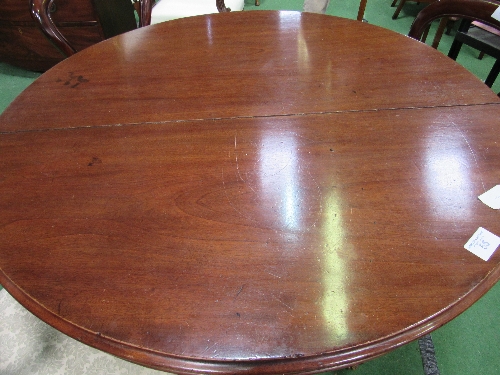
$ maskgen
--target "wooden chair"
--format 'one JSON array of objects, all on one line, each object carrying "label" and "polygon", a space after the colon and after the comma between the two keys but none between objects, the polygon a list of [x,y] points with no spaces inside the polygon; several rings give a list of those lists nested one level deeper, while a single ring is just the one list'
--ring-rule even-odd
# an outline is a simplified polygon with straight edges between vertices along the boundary
[{"label": "wooden chair", "polygon": [[[108,38],[133,29],[137,27],[134,14],[135,8],[130,0],[102,0],[92,2],[103,26],[104,37]],[[52,19],[51,13],[51,6],[52,8],[55,0],[29,0],[30,10],[32,18],[38,23],[41,30],[44,34],[65,57],[69,57],[77,52],[75,48],[61,32]],[[138,14],[139,16],[139,27],[150,25],[153,5],[156,0],[139,0]],[[224,0],[215,0],[218,12],[226,12],[231,10],[225,6]],[[117,13],[123,16],[117,17]],[[121,12],[116,12],[118,8]]]},{"label": "wooden chair", "polygon": [[[134,14],[134,8],[130,0],[122,1],[118,5],[117,0],[108,0],[106,1],[97,1],[93,2],[96,12],[100,18],[100,22],[105,30],[104,37],[108,38],[133,29],[137,27]],[[30,10],[32,18],[39,24],[39,28],[43,33],[62,54],[66,57],[70,56],[77,52],[75,48],[61,32],[52,19],[52,13],[54,4],[54,0],[29,0]],[[151,11],[151,0],[141,0],[141,14],[146,20]],[[125,12],[123,17],[127,17],[126,27],[123,26],[122,17],[116,18],[116,10],[118,8]]]},{"label": "wooden chair", "polygon": [[500,32],[500,21],[492,17],[493,12],[500,6],[500,2],[489,0],[443,0],[432,3],[422,10],[415,19],[407,36],[420,40],[428,25],[434,20],[446,17],[456,17],[463,20],[448,54],[451,59],[456,59],[462,44],[466,44],[495,58],[496,61],[485,82],[490,88],[500,72],[500,36],[480,28],[474,31],[469,28],[472,22],[478,22],[491,28],[497,32]]},{"label": "wooden chair", "polygon": [[[450,19],[446,18],[442,18],[436,32],[432,45],[433,48],[437,49],[442,36],[450,21]],[[395,11],[391,19],[397,19],[403,7],[408,0],[401,0]],[[438,0],[409,0],[419,3],[431,3]],[[422,37],[422,41],[426,42],[425,41],[430,28],[430,23],[427,28]],[[392,0],[391,7],[397,6],[397,0]]]},{"label": "wooden chair", "polygon": [[461,22],[458,30],[449,52],[448,56],[453,59],[456,60],[463,44],[468,45],[480,51],[480,59],[485,54],[494,57],[496,61],[484,82],[490,87],[492,86],[497,77],[500,72],[500,30],[495,29],[491,30],[489,26],[485,25],[480,22],[472,22],[466,19]]},{"label": "wooden chair", "polygon": [[396,9],[392,17],[392,19],[397,19],[399,15],[399,14],[406,3],[407,1],[411,1],[419,3],[431,3],[436,1],[438,0],[400,0],[398,5],[397,2],[397,0],[393,0],[393,1],[391,4],[392,8],[393,7],[397,5]]},{"label": "wooden chair", "polygon": [[[80,50],[97,43],[108,37],[133,29],[137,27],[133,9],[130,0],[56,0],[50,4],[50,16],[54,23],[75,49]],[[40,72],[47,70],[59,62],[64,58],[58,49],[41,33],[39,20],[32,18],[29,0],[0,0],[1,7],[0,16],[0,61],[25,69]],[[113,7],[112,23],[109,23],[105,13],[108,6]]]}]

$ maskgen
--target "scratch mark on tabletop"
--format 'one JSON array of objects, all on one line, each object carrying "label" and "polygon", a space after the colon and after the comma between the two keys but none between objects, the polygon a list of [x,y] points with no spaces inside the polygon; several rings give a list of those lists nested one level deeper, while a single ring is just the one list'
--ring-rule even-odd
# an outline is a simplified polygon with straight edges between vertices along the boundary
[{"label": "scratch mark on tabletop", "polygon": [[[241,181],[246,183],[246,181],[242,176],[240,172],[238,156],[237,152],[235,152],[235,156],[236,166],[237,174],[239,178]],[[237,150],[237,139],[236,134],[234,138],[234,143],[235,151]],[[256,192],[250,185],[247,185],[255,194]]]},{"label": "scratch mark on tabletop", "polygon": [[[311,173],[310,168],[305,168],[306,171],[309,176],[310,180],[313,181],[316,187],[318,192],[317,196],[318,198],[319,203],[323,200],[323,196],[321,188],[319,184]],[[316,218],[309,228],[314,228],[318,223],[318,219],[321,215],[317,215]],[[319,205],[319,212],[320,214],[323,212],[323,208],[321,202]],[[303,168],[299,165],[299,169]]]},{"label": "scratch mark on tabletop", "polygon": [[[205,347],[204,352],[207,352],[213,349],[217,344],[216,342],[212,343],[213,344],[210,344],[210,340],[206,340],[208,341],[207,344],[206,349]],[[214,352],[218,351],[216,350],[216,348]]]},{"label": "scratch mark on tabletop", "polygon": [[236,155],[235,158],[236,164],[236,168],[237,174],[240,180],[246,184],[250,189],[251,190],[256,194],[258,193],[253,189],[251,185],[247,184],[247,182],[241,175],[239,166],[238,155]]},{"label": "scratch mark on tabletop", "polygon": [[243,290],[246,285],[247,284],[243,284],[239,289],[237,293],[236,294],[235,299],[238,297]]},{"label": "scratch mark on tabletop", "polygon": [[293,308],[287,304],[277,297],[273,295],[272,294],[273,299],[274,299],[284,306],[286,307],[286,311],[290,314],[290,316],[294,317],[293,313],[292,315]]},{"label": "scratch mark on tabletop", "polygon": [[[474,151],[467,138],[464,134],[462,130],[458,127],[454,121],[452,121],[451,124],[455,129],[457,129],[460,134],[460,135],[464,140],[472,155],[475,163],[477,168],[479,165],[477,157],[475,152]],[[486,189],[484,182],[481,177],[481,182],[484,192]]]},{"label": "scratch mark on tabletop", "polygon": [[411,180],[411,178],[407,177],[406,180],[408,184],[412,189],[417,190],[415,186]]},{"label": "scratch mark on tabletop", "polygon": [[222,174],[222,182],[224,194],[229,204],[234,211],[235,211],[242,217],[252,221],[256,221],[245,215],[235,207],[234,206],[232,202],[227,193],[227,192],[224,175],[224,170],[223,167],[221,172]]},{"label": "scratch mark on tabletop", "polygon": [[235,156],[236,166],[237,174],[239,178],[242,182],[246,182],[242,177],[240,173],[238,157],[237,153]]},{"label": "scratch mark on tabletop", "polygon": [[277,275],[276,275],[268,271],[265,272],[272,276],[279,279],[282,277]]}]

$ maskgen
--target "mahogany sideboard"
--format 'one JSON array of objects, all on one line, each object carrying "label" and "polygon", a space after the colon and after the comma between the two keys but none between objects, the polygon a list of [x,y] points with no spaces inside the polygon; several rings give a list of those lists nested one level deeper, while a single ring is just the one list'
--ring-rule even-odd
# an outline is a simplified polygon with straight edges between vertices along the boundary
[{"label": "mahogany sideboard", "polygon": [[[136,28],[136,20],[133,6],[130,0],[55,0],[52,6],[52,18],[59,29],[77,51],[81,50],[108,38]],[[30,4],[28,0],[0,0],[0,61],[29,70],[38,71],[44,71],[50,68],[65,58],[58,49],[47,40],[30,14]]]}]

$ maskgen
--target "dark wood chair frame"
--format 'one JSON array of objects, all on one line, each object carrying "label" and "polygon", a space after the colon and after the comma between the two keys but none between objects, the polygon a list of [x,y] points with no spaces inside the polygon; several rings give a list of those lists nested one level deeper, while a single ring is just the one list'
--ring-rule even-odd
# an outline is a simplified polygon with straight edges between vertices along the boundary
[{"label": "dark wood chair frame", "polygon": [[[30,0],[30,10],[32,17],[39,25],[41,30],[44,34],[61,52],[65,57],[69,57],[77,52],[60,31],[52,20],[50,10],[54,0]],[[154,3],[154,0],[139,0],[139,27],[149,26],[151,22],[151,14]],[[216,5],[219,12],[229,12],[230,8],[226,8],[224,0],[216,0]]]},{"label": "dark wood chair frame", "polygon": [[[408,1],[413,1],[419,3],[431,3],[438,0],[400,0],[399,4],[398,4],[394,13],[392,17],[394,20],[398,18],[399,14],[406,3]],[[397,0],[393,0],[392,4],[391,2],[391,7],[395,7],[397,3]]]},{"label": "dark wood chair frame", "polygon": [[432,3],[421,11],[415,19],[412,25],[408,36],[415,39],[420,40],[422,36],[431,22],[438,19],[443,18],[455,17],[463,20],[448,54],[449,57],[455,60],[457,57],[461,47],[464,43],[497,59],[485,82],[490,88],[500,72],[500,50],[468,33],[469,27],[472,21],[478,21],[500,31],[500,21],[492,17],[493,12],[500,6],[500,2],[489,0],[440,0]]},{"label": "dark wood chair frame", "polygon": [[485,84],[491,87],[496,79],[500,72],[500,36],[489,32],[479,27],[471,27],[472,21],[464,18],[461,23],[450,49],[448,56],[453,59],[456,60],[463,44],[468,45],[482,52],[481,55],[486,54],[495,58],[496,60],[485,81]]}]

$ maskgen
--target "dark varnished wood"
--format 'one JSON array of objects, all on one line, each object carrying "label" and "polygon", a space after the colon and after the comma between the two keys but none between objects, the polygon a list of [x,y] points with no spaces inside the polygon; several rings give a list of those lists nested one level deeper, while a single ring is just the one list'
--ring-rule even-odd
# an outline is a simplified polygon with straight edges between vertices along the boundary
[{"label": "dark varnished wood", "polygon": [[[87,125],[245,116],[285,115],[292,113],[385,109],[417,106],[456,105],[490,102],[498,100],[465,70],[457,67],[449,74],[449,59],[437,51],[429,51],[426,46],[400,34],[360,22],[353,24],[350,20],[291,12],[257,14],[247,11],[212,15],[201,19],[194,17],[155,25],[128,33],[80,52],[78,58],[65,61],[55,70],[48,72],[25,91],[23,98],[32,104],[24,108],[22,124],[8,114],[3,126],[13,129],[65,127],[69,125],[66,119],[76,115],[84,118]],[[85,104],[89,100],[97,97],[104,101],[99,110]],[[38,117],[40,107],[44,107],[44,120],[25,123],[24,118]],[[252,38],[256,17],[261,24],[258,38]],[[88,82],[78,84],[75,78],[80,76]],[[38,95],[43,88],[45,95]],[[143,69],[152,65],[155,69]]]},{"label": "dark varnished wood", "polygon": [[[136,28],[133,5],[128,0],[103,0],[65,1],[55,0],[51,1],[35,0],[0,0],[2,11],[0,15],[0,61],[27,69],[38,71],[45,71],[75,51],[79,51],[105,39]],[[42,3],[51,4],[51,12],[42,14]],[[64,49],[55,36],[63,40],[70,46],[71,50]],[[44,25],[51,38],[47,39],[42,32],[40,25]],[[34,11],[36,21],[31,19],[30,10]]]},{"label": "dark varnished wood", "polygon": [[[159,369],[188,374],[217,373],[310,373],[349,366],[377,356],[435,329],[468,308],[500,278],[500,252],[496,252],[487,263],[462,248],[479,225],[500,234],[499,214],[479,201],[476,196],[500,182],[498,135],[500,101],[486,86],[454,62],[421,43],[367,24],[319,15],[281,12],[236,12],[175,21],[134,31],[79,52],[42,76],[11,105],[0,118],[0,282],[21,303],[45,321],[78,340],[131,361]],[[156,69],[135,69],[147,58]],[[384,51],[377,40],[390,40]],[[157,48],[160,42],[166,46],[161,54]],[[186,45],[188,30],[193,41]]]},{"label": "dark varnished wood", "polygon": [[[4,25],[0,24],[0,39],[1,61],[15,66],[34,71],[45,71],[64,59],[63,55],[42,35],[40,31],[34,24],[12,25]],[[68,39],[73,41],[72,45],[80,50],[103,40],[99,28],[95,23],[83,26],[77,27],[69,27],[64,30],[64,34]]]},{"label": "dark varnished wood", "polygon": [[[2,9],[0,16],[0,61],[27,69],[38,71],[45,71],[63,59],[61,54],[43,35],[30,15],[29,1],[9,0],[4,0],[0,2]],[[82,49],[103,39],[102,31],[93,13],[90,1],[79,1],[71,6],[73,2],[57,1],[57,9],[53,14],[54,21],[58,23],[66,36],[77,49]],[[63,27],[60,22],[65,22]]]},{"label": "dark varnished wood", "polygon": [[31,14],[36,23],[40,26],[39,28],[47,37],[60,51],[65,57],[70,56],[76,53],[76,49],[70,45],[68,41],[55,25],[51,18],[49,8],[55,5],[54,0],[30,0],[30,8]]}]

